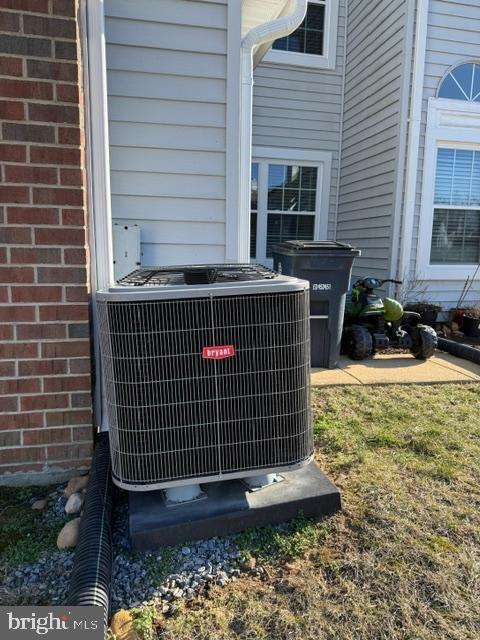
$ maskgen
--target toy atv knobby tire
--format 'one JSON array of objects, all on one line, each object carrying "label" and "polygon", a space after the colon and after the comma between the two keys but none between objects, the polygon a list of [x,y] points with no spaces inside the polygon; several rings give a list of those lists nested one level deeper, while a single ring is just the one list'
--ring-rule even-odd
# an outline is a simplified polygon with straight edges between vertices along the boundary
[{"label": "toy atv knobby tire", "polygon": [[344,330],[343,341],[343,347],[342,351],[348,355],[352,360],[363,360],[372,354],[373,348],[373,343],[372,336],[368,329],[361,325],[351,325]]},{"label": "toy atv knobby tire", "polygon": [[410,350],[413,356],[418,359],[425,360],[433,356],[438,342],[437,335],[432,327],[420,324],[415,327],[413,327],[411,332],[412,346]]}]

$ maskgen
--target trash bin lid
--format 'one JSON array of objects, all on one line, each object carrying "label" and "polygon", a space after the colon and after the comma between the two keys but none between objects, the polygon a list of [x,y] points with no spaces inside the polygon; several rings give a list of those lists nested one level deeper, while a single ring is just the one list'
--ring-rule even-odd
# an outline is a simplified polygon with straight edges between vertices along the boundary
[{"label": "trash bin lid", "polygon": [[313,241],[291,240],[273,246],[272,249],[277,252],[283,253],[287,252],[292,253],[298,253],[302,252],[318,254],[335,252],[335,255],[344,254],[359,256],[360,254],[360,250],[353,248],[350,244],[333,241]]}]

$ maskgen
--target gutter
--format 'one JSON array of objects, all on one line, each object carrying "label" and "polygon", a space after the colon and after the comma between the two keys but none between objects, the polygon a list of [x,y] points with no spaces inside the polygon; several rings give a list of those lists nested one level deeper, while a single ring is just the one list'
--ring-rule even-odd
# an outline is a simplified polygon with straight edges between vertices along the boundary
[{"label": "gutter", "polygon": [[396,274],[397,279],[401,280],[409,277],[415,207],[421,121],[423,95],[425,60],[429,4],[429,0],[418,0],[416,14],[415,51],[412,80],[412,89],[408,133],[408,143],[405,186],[404,191],[404,205],[400,239],[399,257]]},{"label": "gutter", "polygon": [[240,147],[239,152],[240,182],[240,189],[238,219],[238,261],[248,263],[250,259],[250,193],[251,171],[252,141],[252,117],[254,49],[263,44],[270,43],[277,39],[285,36],[292,32],[300,25],[304,18],[307,10],[307,0],[289,0],[294,9],[290,14],[252,28],[242,39],[240,67],[241,78],[240,99]]}]

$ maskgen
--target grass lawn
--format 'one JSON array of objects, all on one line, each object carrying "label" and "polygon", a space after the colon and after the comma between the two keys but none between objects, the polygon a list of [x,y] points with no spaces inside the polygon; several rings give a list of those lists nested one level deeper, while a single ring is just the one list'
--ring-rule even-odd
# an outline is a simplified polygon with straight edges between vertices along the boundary
[{"label": "grass lawn", "polygon": [[[32,563],[38,559],[43,551],[56,549],[56,539],[61,526],[56,523],[44,523],[39,527],[38,522],[39,513],[31,509],[31,502],[34,497],[45,495],[51,487],[24,487],[18,488],[0,487],[0,579],[8,567],[14,567],[18,565]],[[0,588],[0,602],[1,600],[1,586]]]},{"label": "grass lawn", "polygon": [[318,462],[342,490],[343,512],[317,524],[299,520],[285,544],[278,540],[269,545],[269,530],[250,533],[239,537],[246,551],[259,558],[266,570],[263,578],[245,576],[223,588],[213,587],[205,596],[185,604],[176,616],[159,621],[153,633],[163,640],[225,640],[229,639],[314,640],[478,640],[480,636],[480,384],[463,385],[351,387],[314,390],[313,399]]}]

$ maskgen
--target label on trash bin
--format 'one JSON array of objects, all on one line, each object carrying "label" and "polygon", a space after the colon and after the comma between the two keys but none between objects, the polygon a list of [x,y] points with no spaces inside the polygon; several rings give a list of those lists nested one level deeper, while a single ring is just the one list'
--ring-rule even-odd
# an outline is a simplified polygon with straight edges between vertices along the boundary
[{"label": "label on trash bin", "polygon": [[330,283],[312,283],[312,290],[315,291],[328,291],[332,289],[332,284]]}]

